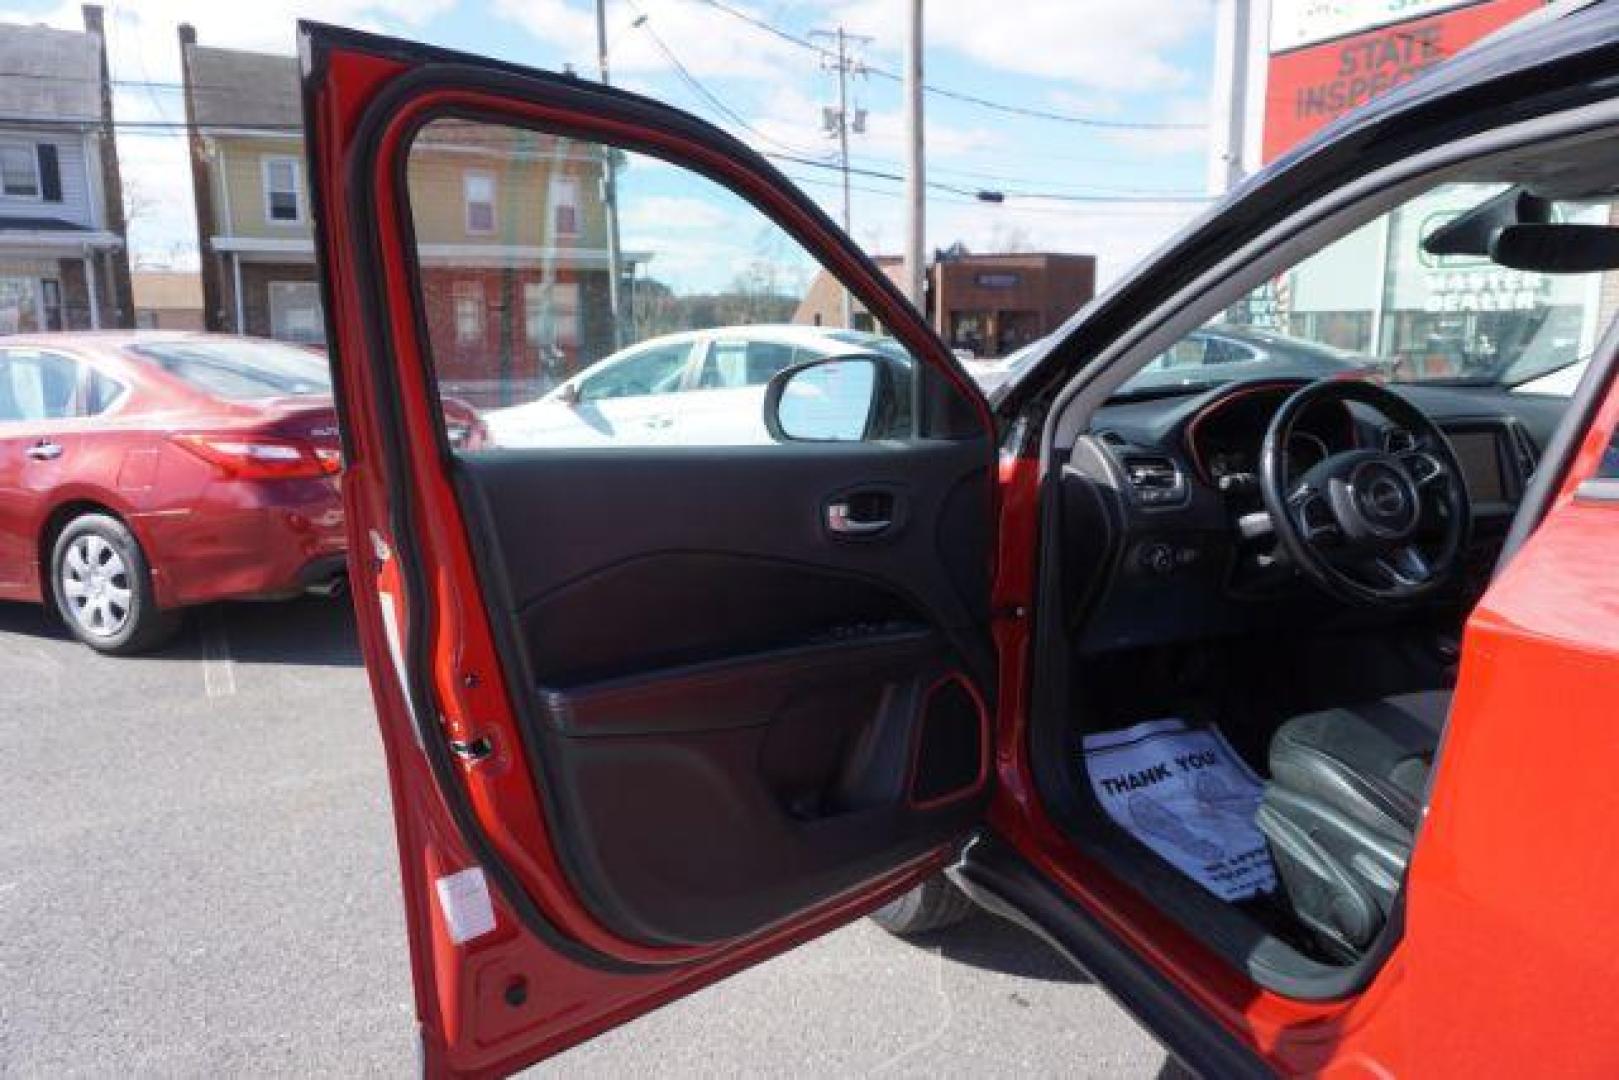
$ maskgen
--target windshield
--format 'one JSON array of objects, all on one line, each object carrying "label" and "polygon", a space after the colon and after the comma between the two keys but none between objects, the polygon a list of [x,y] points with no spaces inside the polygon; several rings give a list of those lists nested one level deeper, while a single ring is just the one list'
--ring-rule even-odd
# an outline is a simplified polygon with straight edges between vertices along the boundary
[{"label": "windshield", "polygon": [[[1120,390],[1122,396],[1193,391],[1248,377],[1321,377],[1363,371],[1396,383],[1452,383],[1524,387],[1526,392],[1558,393],[1573,380],[1544,378],[1587,358],[1614,310],[1619,278],[1614,272],[1552,274],[1510,269],[1482,255],[1432,254],[1424,244],[1437,230],[1506,191],[1506,184],[1444,184],[1410,200],[1268,280],[1147,363]],[[1552,221],[1607,225],[1612,207],[1606,203],[1550,203]]]},{"label": "windshield", "polygon": [[302,348],[269,342],[238,340],[177,340],[145,343],[128,348],[128,354],[159,367],[207,394],[228,400],[247,400],[287,396],[326,395],[331,393],[330,370],[325,357]]}]

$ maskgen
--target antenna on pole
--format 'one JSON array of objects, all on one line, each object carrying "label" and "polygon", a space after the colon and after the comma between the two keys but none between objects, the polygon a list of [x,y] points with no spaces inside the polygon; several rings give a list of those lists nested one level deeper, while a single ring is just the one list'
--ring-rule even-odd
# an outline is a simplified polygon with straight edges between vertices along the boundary
[{"label": "antenna on pole", "polygon": [[[852,131],[858,134],[865,131],[866,110],[858,109],[850,114],[848,84],[850,75],[865,75],[864,63],[852,51],[869,45],[873,41],[871,37],[850,34],[840,25],[836,29],[811,31],[811,37],[828,41],[829,49],[822,54],[823,68],[835,71],[837,78],[837,105],[823,108],[823,129],[838,140],[840,168],[842,179],[842,228],[846,234],[851,233],[851,197],[849,163],[849,136]],[[852,297],[845,287],[842,291],[842,321],[845,328],[853,328]]]}]

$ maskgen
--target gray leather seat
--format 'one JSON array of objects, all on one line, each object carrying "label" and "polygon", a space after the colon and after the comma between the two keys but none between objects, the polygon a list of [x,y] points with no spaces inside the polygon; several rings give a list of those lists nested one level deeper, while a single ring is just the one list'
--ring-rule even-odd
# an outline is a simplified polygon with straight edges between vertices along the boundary
[{"label": "gray leather seat", "polygon": [[1269,756],[1271,776],[1256,821],[1269,840],[1281,881],[1299,918],[1317,934],[1326,950],[1344,960],[1359,957],[1385,923],[1402,879],[1420,817],[1430,771],[1452,695],[1447,691],[1429,691],[1398,696],[1350,708],[1334,708],[1289,719],[1273,735]]}]

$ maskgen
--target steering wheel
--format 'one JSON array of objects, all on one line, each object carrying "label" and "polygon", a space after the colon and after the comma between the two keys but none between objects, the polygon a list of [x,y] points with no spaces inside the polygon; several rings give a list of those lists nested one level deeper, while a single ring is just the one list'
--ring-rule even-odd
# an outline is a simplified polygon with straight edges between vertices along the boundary
[{"label": "steering wheel", "polygon": [[[1423,412],[1390,390],[1360,379],[1329,378],[1304,386],[1287,399],[1272,418],[1263,441],[1259,466],[1259,489],[1281,547],[1306,576],[1342,599],[1365,605],[1404,604],[1430,595],[1450,585],[1458,575],[1471,522],[1470,502],[1455,453],[1443,433]],[[1410,445],[1397,450],[1355,449],[1331,455],[1295,478],[1289,463],[1289,441],[1298,419],[1325,402],[1357,402],[1374,410],[1410,436]]]}]

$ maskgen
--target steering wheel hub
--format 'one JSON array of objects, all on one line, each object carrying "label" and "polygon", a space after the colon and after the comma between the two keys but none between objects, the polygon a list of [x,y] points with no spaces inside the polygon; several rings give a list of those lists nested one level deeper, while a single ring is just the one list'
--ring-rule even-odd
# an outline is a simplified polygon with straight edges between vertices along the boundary
[{"label": "steering wheel hub", "polygon": [[1421,510],[1420,497],[1408,473],[1386,458],[1378,457],[1361,461],[1353,466],[1333,503],[1340,524],[1353,539],[1364,536],[1387,541],[1402,541],[1414,533],[1419,522]]}]

